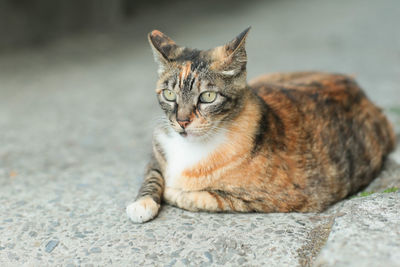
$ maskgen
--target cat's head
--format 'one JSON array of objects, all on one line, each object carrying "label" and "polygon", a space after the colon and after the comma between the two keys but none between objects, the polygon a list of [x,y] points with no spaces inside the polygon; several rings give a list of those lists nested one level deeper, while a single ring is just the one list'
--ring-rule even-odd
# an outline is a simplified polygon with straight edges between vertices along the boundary
[{"label": "cat's head", "polygon": [[160,105],[164,111],[171,127],[177,132],[186,137],[199,138],[205,137],[221,129],[225,129],[240,110],[243,102],[243,92],[246,88],[246,66],[247,58],[245,48],[245,42],[250,26],[226,45],[207,50],[201,50],[186,48],[178,45],[168,37],[156,29],[147,36],[154,53],[155,59],[159,66],[158,72],[159,76],[156,91]]}]

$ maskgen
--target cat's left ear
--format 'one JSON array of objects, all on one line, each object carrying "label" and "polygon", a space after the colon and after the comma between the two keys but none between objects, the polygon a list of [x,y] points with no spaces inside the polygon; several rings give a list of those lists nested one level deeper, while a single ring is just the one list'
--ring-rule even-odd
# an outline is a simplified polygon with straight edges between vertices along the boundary
[{"label": "cat's left ear", "polygon": [[148,39],[153,51],[154,56],[155,60],[159,65],[159,71],[158,69],[159,74],[163,73],[165,69],[169,67],[171,59],[176,55],[176,52],[179,47],[174,41],[167,36],[161,32],[157,30],[153,30],[152,32],[148,34]]},{"label": "cat's left ear", "polygon": [[215,48],[213,53],[214,61],[212,67],[223,75],[234,76],[246,68],[247,58],[245,47],[245,43],[246,39],[251,27],[248,27],[236,37],[225,45]]}]

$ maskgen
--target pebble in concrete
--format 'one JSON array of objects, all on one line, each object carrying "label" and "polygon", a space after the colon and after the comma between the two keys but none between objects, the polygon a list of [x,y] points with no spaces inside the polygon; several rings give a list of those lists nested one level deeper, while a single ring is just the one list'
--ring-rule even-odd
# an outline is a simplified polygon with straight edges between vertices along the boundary
[{"label": "pebble in concrete", "polygon": [[49,253],[50,253],[56,248],[59,243],[59,241],[57,240],[52,240],[48,242],[45,248],[45,251]]}]

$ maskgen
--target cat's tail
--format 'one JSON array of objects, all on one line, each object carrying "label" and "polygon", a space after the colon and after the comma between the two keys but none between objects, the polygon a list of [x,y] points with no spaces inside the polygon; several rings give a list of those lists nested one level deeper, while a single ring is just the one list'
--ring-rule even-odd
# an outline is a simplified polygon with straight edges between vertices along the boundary
[{"label": "cat's tail", "polygon": [[397,142],[396,137],[396,135],[393,127],[391,123],[386,119],[387,129],[389,137],[388,143],[387,145],[386,152],[389,153],[395,150]]},{"label": "cat's tail", "polygon": [[386,156],[390,153],[395,150],[397,141],[396,140],[396,135],[393,126],[386,116],[385,116],[382,111],[381,124],[382,138],[386,141],[384,145],[383,151],[383,155]]}]

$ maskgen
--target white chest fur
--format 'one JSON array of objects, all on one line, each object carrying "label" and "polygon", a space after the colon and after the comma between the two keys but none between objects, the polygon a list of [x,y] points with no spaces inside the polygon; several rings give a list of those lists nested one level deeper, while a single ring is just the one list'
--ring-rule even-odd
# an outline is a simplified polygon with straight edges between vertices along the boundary
[{"label": "white chest fur", "polygon": [[225,141],[225,134],[221,133],[216,135],[209,140],[205,141],[196,141],[180,136],[177,132],[172,132],[168,135],[162,132],[154,136],[161,146],[166,156],[167,163],[166,172],[164,176],[167,187],[176,187],[175,182],[180,176],[183,170],[195,165],[203,159],[210,155],[214,151]]}]

